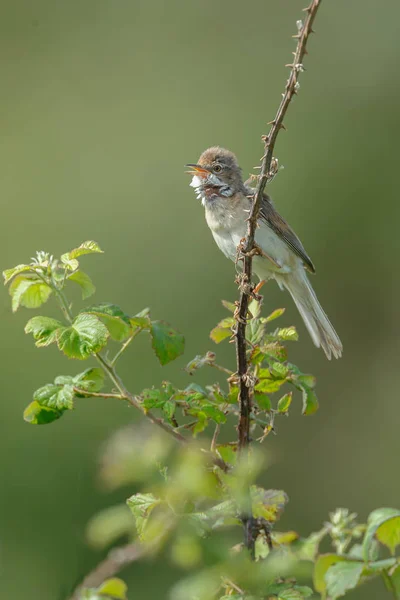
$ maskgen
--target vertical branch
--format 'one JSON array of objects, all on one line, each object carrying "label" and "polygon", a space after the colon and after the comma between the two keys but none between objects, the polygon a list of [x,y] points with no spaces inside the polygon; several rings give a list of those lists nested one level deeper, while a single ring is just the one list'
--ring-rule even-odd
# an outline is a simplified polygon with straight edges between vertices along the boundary
[{"label": "vertical branch", "polygon": [[[299,73],[304,70],[302,63],[304,57],[307,53],[306,46],[309,35],[313,32],[312,27],[316,14],[322,0],[311,0],[310,5],[303,11],[307,14],[303,24],[300,20],[297,24],[298,34],[293,37],[298,40],[293,63],[287,66],[291,69],[281,101],[274,120],[268,124],[271,125],[269,133],[262,137],[264,144],[264,154],[262,158],[260,173],[248,222],[248,229],[246,237],[242,245],[239,249],[243,262],[243,269],[239,279],[240,298],[237,312],[236,347],[237,370],[239,381],[239,394],[240,414],[238,426],[238,433],[239,451],[243,453],[248,448],[250,441],[250,425],[253,388],[252,380],[248,372],[246,337],[246,324],[249,302],[253,292],[252,279],[252,257],[255,246],[255,235],[260,205],[265,187],[272,174],[271,167],[275,143],[280,129],[284,128],[283,121],[293,96],[297,94]],[[254,554],[254,537],[249,530],[249,524],[254,520],[251,514],[243,518],[246,531],[246,544],[252,554]]]}]

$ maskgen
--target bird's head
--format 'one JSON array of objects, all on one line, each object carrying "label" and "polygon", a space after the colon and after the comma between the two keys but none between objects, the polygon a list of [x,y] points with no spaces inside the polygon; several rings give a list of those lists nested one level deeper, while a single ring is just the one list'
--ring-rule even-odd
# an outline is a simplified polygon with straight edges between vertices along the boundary
[{"label": "bird's head", "polygon": [[195,188],[198,197],[202,199],[203,203],[208,200],[212,200],[218,197],[229,197],[242,190],[243,186],[241,171],[235,155],[230,151],[220,147],[211,147],[203,152],[196,164],[188,164],[185,166],[191,169],[187,172],[193,176],[192,181],[190,185]]}]

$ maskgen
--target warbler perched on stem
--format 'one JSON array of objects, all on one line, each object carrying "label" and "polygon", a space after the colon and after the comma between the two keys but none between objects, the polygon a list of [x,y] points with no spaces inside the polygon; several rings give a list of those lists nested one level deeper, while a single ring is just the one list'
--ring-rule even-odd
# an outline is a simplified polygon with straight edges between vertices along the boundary
[{"label": "warbler perched on stem", "polygon": [[[314,266],[298,237],[274,207],[269,196],[263,193],[255,236],[256,248],[258,252],[253,259],[253,269],[260,280],[257,289],[268,279],[274,278],[281,289],[286,288],[291,295],[299,311],[315,345],[323,349],[328,359],[332,356],[339,358],[342,353],[342,343],[321,306],[305,272],[315,273]],[[238,246],[247,233],[247,223],[255,190],[244,182],[236,157],[231,151],[218,147],[211,147],[202,153],[197,163],[185,165],[190,168],[189,174],[193,175],[191,185],[205,208],[206,221],[220,250],[231,260],[236,261]]]}]

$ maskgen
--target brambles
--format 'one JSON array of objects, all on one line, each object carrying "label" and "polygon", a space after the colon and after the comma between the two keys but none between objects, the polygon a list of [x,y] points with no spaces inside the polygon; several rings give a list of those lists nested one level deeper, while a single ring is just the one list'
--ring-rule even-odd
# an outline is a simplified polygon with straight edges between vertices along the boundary
[{"label": "brambles", "polygon": [[[321,530],[303,539],[294,532],[279,532],[275,528],[288,499],[284,491],[263,489],[256,483],[265,466],[265,459],[255,442],[245,457],[239,453],[237,436],[232,426],[239,418],[239,383],[237,373],[217,362],[216,352],[209,351],[192,359],[185,368],[188,377],[195,377],[199,369],[209,368],[211,373],[224,373],[226,384],[215,382],[202,386],[191,381],[183,389],[168,381],[132,394],[116,372],[116,365],[138,334],[150,336],[152,350],[162,365],[179,358],[184,352],[184,337],[167,323],[151,318],[149,308],[133,316],[112,303],[97,303],[74,313],[65,293],[70,282],[81,286],[83,299],[94,293],[95,287],[89,276],[81,270],[78,259],[85,254],[102,252],[96,242],[87,242],[58,259],[42,251],[29,263],[4,271],[5,282],[10,285],[12,308],[39,308],[52,297],[56,300],[61,311],[61,319],[34,315],[24,328],[39,349],[52,345],[69,358],[79,360],[94,359],[98,364],[72,374],[59,375],[35,391],[32,401],[24,411],[24,419],[31,424],[49,424],[72,410],[83,398],[103,396],[111,400],[126,401],[140,411],[143,418],[158,426],[132,426],[114,435],[103,451],[99,475],[107,489],[139,483],[142,490],[130,496],[126,502],[101,512],[88,524],[87,539],[95,548],[104,548],[124,537],[131,543],[119,550],[119,562],[109,558],[113,573],[142,556],[158,553],[168,545],[168,560],[189,572],[170,592],[174,600],[195,598],[201,600],[262,600],[268,598],[299,600],[313,596],[312,588],[295,582],[297,574],[304,580],[304,572],[322,598],[337,599],[369,578],[381,576],[394,597],[400,597],[400,559],[393,554],[400,543],[400,510],[382,509],[372,512],[366,525],[357,524],[355,515],[339,508]],[[276,310],[267,317],[262,316],[260,301],[253,300],[249,306],[246,334],[247,377],[253,390],[249,430],[254,441],[263,442],[276,428],[277,419],[290,413],[301,398],[301,412],[311,416],[318,408],[315,377],[302,371],[288,360],[288,344],[299,339],[294,327],[275,327],[275,320],[283,315],[283,309]],[[111,578],[78,589],[73,598],[127,600],[127,587],[120,579]],[[231,337],[235,327],[234,304],[224,301],[223,305],[232,315],[220,320],[209,336],[217,344]],[[243,505],[252,516],[251,533],[254,537],[254,561],[242,542]],[[320,553],[321,540],[330,540],[333,552]],[[391,557],[380,556],[385,546],[392,553]],[[108,358],[113,345],[113,358]]]}]

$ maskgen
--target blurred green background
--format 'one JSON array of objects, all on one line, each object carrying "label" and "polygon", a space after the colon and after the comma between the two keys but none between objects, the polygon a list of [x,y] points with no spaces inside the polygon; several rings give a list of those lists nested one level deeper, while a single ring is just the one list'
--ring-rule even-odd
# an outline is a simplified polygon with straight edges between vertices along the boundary
[{"label": "blurred green background", "polygon": [[[26,261],[38,249],[60,254],[88,239],[95,239],[106,252],[104,256],[85,257],[82,262],[98,286],[95,301],[113,301],[132,314],[149,305],[155,318],[165,318],[187,335],[186,357],[162,369],[150,351],[147,338],[139,339],[121,365],[121,373],[133,392],[168,379],[187,384],[182,368],[195,354],[214,348],[207,333],[225,313],[219,300],[236,298],[233,267],[216,248],[182,165],[195,161],[206,147],[217,143],[236,151],[246,176],[262,155],[260,136],[275,113],[288,72],[296,20],[301,17],[302,0],[137,1],[133,0],[4,0],[0,25],[0,59],[2,76],[0,153],[2,210],[1,269]],[[344,358],[331,363],[313,346],[289,297],[271,283],[266,290],[266,310],[288,306],[282,324],[297,324],[302,337],[290,356],[303,370],[317,374],[321,410],[312,418],[301,418],[299,398],[290,418],[278,423],[278,436],[269,438],[265,448],[274,461],[265,481],[269,487],[285,489],[291,498],[281,525],[304,534],[320,526],[330,510],[342,505],[358,512],[363,520],[375,506],[400,506],[398,365],[399,343],[398,139],[400,131],[399,37],[400,3],[388,0],[383,11],[374,0],[326,0],[322,5],[310,45],[299,96],[293,102],[275,153],[285,168],[269,188],[277,207],[297,232],[317,266],[314,288],[344,342]],[[22,331],[32,312],[24,309],[12,317],[7,291],[3,291],[1,303],[2,357],[0,443],[1,478],[0,511],[0,585],[3,597],[59,600],[100,557],[84,545],[84,525],[96,510],[127,497],[131,489],[108,495],[98,490],[96,469],[99,446],[117,427],[137,419],[133,410],[107,400],[80,402],[75,413],[46,428],[27,425],[21,415],[34,390],[59,374],[76,374],[83,365],[63,358],[54,347],[38,351]],[[178,576],[163,559],[156,564],[139,564],[126,573],[132,597],[167,599],[169,586]],[[379,583],[349,595],[353,598],[373,599],[385,593]],[[234,346],[217,348],[221,363],[234,366]],[[41,314],[54,314],[54,306],[44,306]]]}]

